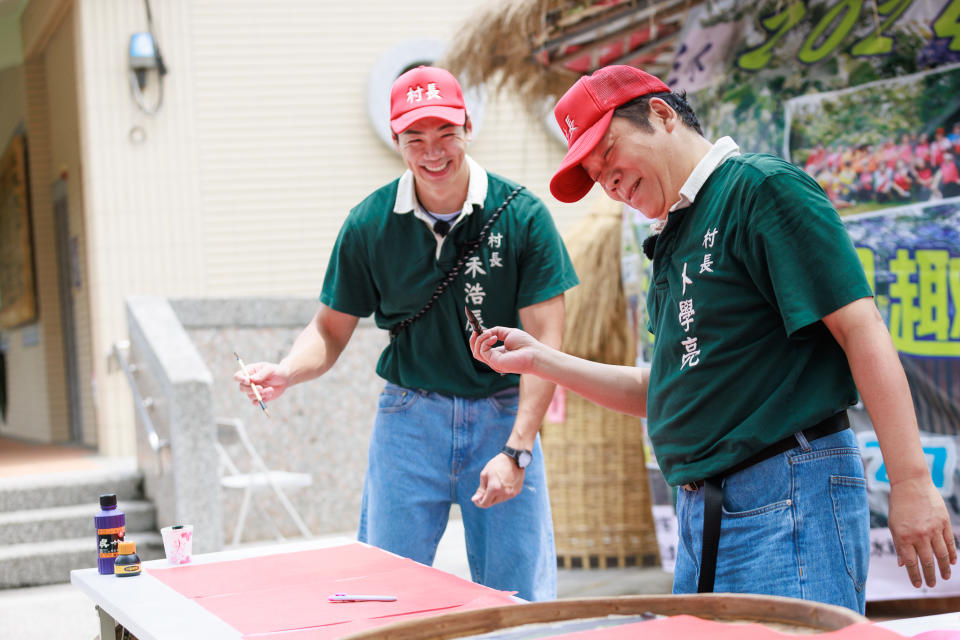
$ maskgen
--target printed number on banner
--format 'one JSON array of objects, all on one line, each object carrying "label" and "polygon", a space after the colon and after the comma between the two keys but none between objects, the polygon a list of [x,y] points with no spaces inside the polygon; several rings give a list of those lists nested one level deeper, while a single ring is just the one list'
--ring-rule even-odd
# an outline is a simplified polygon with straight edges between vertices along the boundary
[{"label": "printed number on banner", "polygon": [[933,28],[935,35],[939,38],[952,38],[948,48],[952,51],[960,51],[960,0],[953,0],[943,11],[933,24]]},{"label": "printed number on banner", "polygon": [[[818,63],[836,51],[853,31],[865,7],[864,0],[839,0],[830,7],[805,38],[796,56],[799,61],[808,64]],[[807,13],[807,7],[803,2],[793,1],[781,11],[762,19],[761,24],[769,37],[760,46],[745,52],[738,57],[737,64],[742,70],[754,71],[766,68],[770,63],[776,47],[784,38],[786,34],[800,24]],[[885,34],[912,4],[915,0],[887,0],[876,6],[876,15],[884,19],[867,36],[854,43],[849,50],[852,55],[860,57],[889,54],[893,50],[894,38]],[[950,50],[960,50],[960,0],[952,0],[933,24],[934,33],[941,38],[951,38]]]},{"label": "printed number on banner", "polygon": [[880,16],[887,16],[885,20],[867,37],[855,44],[850,51],[853,56],[866,56],[884,54],[891,52],[893,45],[893,38],[883,34],[913,2],[913,0],[890,0],[878,6],[877,11]]}]

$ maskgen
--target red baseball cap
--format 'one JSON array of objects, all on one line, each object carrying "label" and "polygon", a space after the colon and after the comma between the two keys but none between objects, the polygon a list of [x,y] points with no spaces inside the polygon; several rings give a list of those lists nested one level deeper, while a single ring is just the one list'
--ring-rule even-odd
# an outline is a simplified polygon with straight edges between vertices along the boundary
[{"label": "red baseball cap", "polygon": [[613,65],[598,69],[591,75],[581,77],[560,99],[554,111],[556,119],[568,142],[568,151],[550,182],[551,193],[562,202],[576,202],[585,196],[594,183],[580,163],[594,148],[608,129],[614,109],[638,97],[653,93],[671,92],[669,87],[658,78],[635,67],[622,65]]},{"label": "red baseball cap", "polygon": [[466,117],[465,104],[461,87],[454,76],[446,70],[434,67],[419,66],[400,75],[395,81],[391,90],[390,121],[392,131],[398,134],[405,130],[416,121],[428,117],[436,117],[456,125],[464,125]]}]

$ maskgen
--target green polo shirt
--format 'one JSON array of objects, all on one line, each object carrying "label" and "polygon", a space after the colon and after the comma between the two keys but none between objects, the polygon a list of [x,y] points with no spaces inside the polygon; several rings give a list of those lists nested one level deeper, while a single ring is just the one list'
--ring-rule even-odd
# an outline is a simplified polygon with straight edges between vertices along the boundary
[{"label": "green polo shirt", "polygon": [[714,170],[690,206],[671,213],[654,249],[653,284],[648,293],[649,328],[656,334],[648,399],[648,429],[657,457],[668,482],[675,485],[717,474],[792,433],[812,425],[856,402],[857,395],[845,354],[820,319],[855,300],[872,294],[855,249],[833,206],[813,179],[787,162],[773,156],[752,154],[731,157]]},{"label": "green polo shirt", "polygon": [[[572,264],[547,207],[525,188],[511,201],[459,275],[425,314],[392,340],[380,356],[376,372],[386,380],[402,386],[468,397],[483,397],[518,384],[518,375],[500,375],[473,358],[469,348],[470,327],[463,310],[467,304],[485,326],[520,326],[518,310],[556,296],[579,283]],[[433,232],[412,212],[395,212],[399,179],[379,189],[351,210],[339,234],[329,262],[320,301],[338,311],[363,318],[373,313],[377,326],[386,329],[418,312],[431,296],[439,282],[456,262],[459,247],[475,239],[488,219],[517,184],[488,172],[484,207],[477,206],[457,221],[439,248]]]}]

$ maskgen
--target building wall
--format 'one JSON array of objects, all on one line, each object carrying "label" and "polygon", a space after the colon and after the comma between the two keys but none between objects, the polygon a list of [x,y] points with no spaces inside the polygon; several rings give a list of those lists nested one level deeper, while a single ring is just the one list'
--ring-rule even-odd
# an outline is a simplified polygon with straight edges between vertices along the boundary
[{"label": "building wall", "polygon": [[[111,344],[126,337],[122,300],[132,293],[176,296],[317,295],[335,236],[349,208],[375,188],[399,175],[404,168],[398,155],[379,139],[367,121],[366,88],[371,68],[385,51],[406,40],[454,38],[456,27],[482,5],[480,0],[452,3],[424,0],[401,3],[379,0],[342,4],[295,0],[267,4],[259,0],[170,0],[152,5],[155,32],[170,74],[164,80],[164,104],[155,117],[139,112],[130,98],[126,72],[126,44],[131,33],[147,28],[142,4],[119,0],[79,0],[81,120],[91,296],[94,317],[93,370],[98,386],[99,448],[108,453],[132,452],[131,413],[121,374],[110,371],[106,356]],[[581,214],[583,206],[561,205],[548,197],[547,182],[564,151],[540,123],[531,121],[508,96],[488,96],[483,121],[469,152],[489,169],[520,181],[546,200],[562,230]]]},{"label": "building wall", "polygon": [[[129,295],[198,295],[204,292],[203,240],[198,193],[200,174],[196,142],[193,68],[189,2],[178,0],[152,4],[157,34],[171,73],[164,83],[163,105],[154,118],[138,110],[131,98],[127,65],[127,50],[130,34],[147,29],[144,4],[122,0],[77,1],[80,53],[78,66],[83,148],[83,187],[86,213],[88,266],[94,322],[92,338],[93,374],[97,382],[98,442],[101,451],[108,454],[130,454],[134,446],[132,405],[123,375],[111,366],[109,354],[114,343],[127,337],[122,301]],[[157,82],[151,77],[146,96],[151,99]]]},{"label": "building wall", "polygon": [[[65,182],[68,210],[66,236],[68,255],[59,257],[58,270],[63,270],[68,284],[68,293],[73,309],[74,333],[73,337],[77,356],[77,372],[65,374],[77,377],[80,405],[78,409],[82,432],[81,441],[92,446],[96,444],[95,421],[93,406],[93,386],[91,342],[90,337],[92,331],[86,272],[85,229],[81,183],[83,168],[81,161],[77,111],[76,45],[74,12],[71,10],[57,27],[48,43],[44,56],[48,100],[51,144],[51,163],[55,179]],[[69,440],[69,423],[60,421],[51,425],[57,441]],[[65,359],[59,354],[47,354],[61,365],[65,368]]]},{"label": "building wall", "polygon": [[[48,396],[45,372],[45,349],[39,324],[35,323],[28,326],[3,331],[3,335],[7,372],[8,410],[5,422],[0,423],[0,435],[41,442],[51,440]],[[18,64],[0,69],[0,94],[3,98],[0,102],[0,143],[4,148],[18,128],[25,127],[26,115],[26,80],[23,66]],[[34,234],[36,250],[36,229]]]}]

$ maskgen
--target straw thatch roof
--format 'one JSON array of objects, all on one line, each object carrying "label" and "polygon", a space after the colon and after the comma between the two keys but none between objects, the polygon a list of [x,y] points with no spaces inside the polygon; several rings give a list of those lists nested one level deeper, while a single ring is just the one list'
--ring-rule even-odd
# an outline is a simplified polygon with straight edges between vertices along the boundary
[{"label": "straw thatch roof", "polygon": [[532,113],[542,112],[545,101],[557,98],[582,75],[609,64],[628,64],[640,67],[664,79],[673,61],[682,26],[690,9],[705,0],[493,0],[458,29],[442,64],[467,84],[485,84],[515,93]]}]

